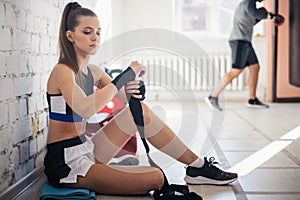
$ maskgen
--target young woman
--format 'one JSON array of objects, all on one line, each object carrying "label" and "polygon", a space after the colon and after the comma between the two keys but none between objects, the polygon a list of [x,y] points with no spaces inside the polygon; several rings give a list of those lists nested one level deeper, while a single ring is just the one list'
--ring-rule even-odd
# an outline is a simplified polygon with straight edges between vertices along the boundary
[{"label": "young woman", "polygon": [[[127,107],[117,115],[91,138],[85,136],[85,119],[89,118],[99,111],[114,97],[126,100],[125,90],[138,99],[142,97],[139,88],[139,81],[135,81],[135,77],[144,75],[145,69],[140,63],[133,61],[128,68],[113,80],[97,67],[89,63],[89,57],[95,53],[99,45],[101,28],[96,14],[90,10],[82,7],[77,3],[68,3],[64,9],[60,27],[59,38],[60,55],[58,63],[50,74],[47,85],[47,98],[49,106],[49,126],[47,150],[44,163],[45,167],[45,173],[49,181],[53,186],[60,187],[87,188],[102,194],[144,194],[152,190],[158,189],[163,185],[164,179],[162,172],[156,168],[145,166],[111,166],[107,164],[111,159],[137,131],[130,111]],[[238,174],[224,172],[205,159],[198,158],[172,131],[169,127],[154,114],[146,105],[142,103],[145,126],[145,135],[150,143],[155,147],[178,161],[188,165],[185,179],[187,183],[196,184],[209,184],[224,185],[236,180]],[[94,92],[93,86],[101,89]]]}]

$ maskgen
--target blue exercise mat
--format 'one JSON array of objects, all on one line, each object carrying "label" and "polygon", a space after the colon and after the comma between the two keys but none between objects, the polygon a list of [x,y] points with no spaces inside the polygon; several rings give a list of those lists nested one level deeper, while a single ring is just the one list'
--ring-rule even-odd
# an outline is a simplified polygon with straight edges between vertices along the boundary
[{"label": "blue exercise mat", "polygon": [[96,199],[96,195],[95,192],[88,189],[84,189],[68,188],[58,188],[51,186],[47,180],[46,180],[40,194],[40,200],[74,200],[78,199],[83,200],[94,200]]}]

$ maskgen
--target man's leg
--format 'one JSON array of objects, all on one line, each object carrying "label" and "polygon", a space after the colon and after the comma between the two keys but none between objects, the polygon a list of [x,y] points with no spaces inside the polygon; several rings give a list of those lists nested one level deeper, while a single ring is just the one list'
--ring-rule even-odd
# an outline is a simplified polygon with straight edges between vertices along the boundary
[{"label": "man's leg", "polygon": [[222,77],[216,88],[212,92],[205,100],[206,103],[214,110],[222,110],[222,109],[219,105],[218,101],[218,97],[220,94],[233,79],[240,75],[246,65],[247,60],[249,51],[247,51],[247,47],[249,47],[249,42],[236,40],[237,41],[229,41],[229,44],[231,49],[232,65],[232,69]]},{"label": "man's leg", "polygon": [[257,62],[256,64],[250,65],[249,68],[249,77],[248,81],[249,89],[249,99],[255,99],[256,97],[256,92],[258,80],[258,77],[260,66]]},{"label": "man's leg", "polygon": [[231,70],[222,77],[218,85],[214,91],[205,99],[205,101],[211,108],[215,110],[220,110],[221,112],[222,108],[219,105],[218,101],[218,97],[219,95],[230,82],[240,74],[243,70],[243,69],[232,68]]},{"label": "man's leg", "polygon": [[219,95],[230,82],[231,84],[231,81],[239,75],[243,70],[243,69],[232,68],[232,69],[221,78],[221,80],[216,88],[211,94],[212,97],[218,97]]},{"label": "man's leg", "polygon": [[248,107],[266,108],[270,107],[268,105],[263,103],[256,97],[256,93],[258,81],[258,76],[260,67],[261,66],[257,63],[249,66],[249,77],[248,81],[249,89],[249,97],[248,104],[247,102]]}]

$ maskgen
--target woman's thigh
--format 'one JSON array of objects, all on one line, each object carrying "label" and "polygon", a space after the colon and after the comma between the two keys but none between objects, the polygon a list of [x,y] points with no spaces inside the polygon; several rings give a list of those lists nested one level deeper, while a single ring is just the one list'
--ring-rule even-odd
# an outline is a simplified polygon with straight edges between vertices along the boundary
[{"label": "woman's thigh", "polygon": [[135,194],[145,194],[150,191],[156,189],[160,188],[163,184],[164,178],[162,173],[159,169],[151,167],[133,166],[111,166],[100,164],[94,164],[89,170],[85,177],[78,177],[78,183],[69,185],[69,187],[82,188],[87,188],[101,194],[114,194],[118,195]]},{"label": "woman's thigh", "polygon": [[132,136],[136,134],[136,128],[129,110],[130,109],[126,108],[125,109],[112,118],[106,125],[95,134],[93,135],[92,140],[94,144],[94,154],[97,161],[106,165],[113,156],[121,149]]},{"label": "woman's thigh", "polygon": [[[119,113],[114,117],[101,129],[93,136],[92,140],[95,145],[94,152],[96,160],[104,164],[108,163],[110,159],[114,157],[114,156],[126,143],[129,139],[137,133],[137,129],[135,124],[131,113],[129,108],[125,108],[124,110]],[[143,113],[145,128],[145,136],[148,138],[154,136],[162,130],[165,125],[163,121],[156,115],[151,110],[146,104],[142,103]],[[174,136],[174,133],[169,132],[167,135],[172,140]]]}]

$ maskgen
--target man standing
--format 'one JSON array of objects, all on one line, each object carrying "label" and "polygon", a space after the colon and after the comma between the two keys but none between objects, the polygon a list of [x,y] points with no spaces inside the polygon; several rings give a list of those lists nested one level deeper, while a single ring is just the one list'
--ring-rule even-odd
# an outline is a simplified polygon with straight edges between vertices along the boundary
[{"label": "man standing", "polygon": [[257,98],[256,93],[257,85],[258,81],[258,77],[260,66],[255,52],[251,43],[252,39],[254,25],[258,23],[260,20],[274,17],[270,12],[269,14],[265,8],[256,8],[256,1],[261,2],[264,0],[243,0],[237,7],[235,11],[233,24],[233,28],[229,40],[229,44],[231,49],[232,57],[232,69],[222,77],[220,83],[215,89],[205,100],[208,105],[213,109],[218,110],[222,110],[218,103],[218,96],[231,81],[239,75],[247,66],[249,69],[249,77],[248,81],[249,89],[249,94],[248,107],[261,107],[268,108],[269,106],[263,103]]}]

